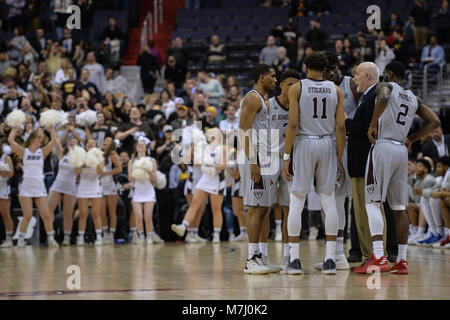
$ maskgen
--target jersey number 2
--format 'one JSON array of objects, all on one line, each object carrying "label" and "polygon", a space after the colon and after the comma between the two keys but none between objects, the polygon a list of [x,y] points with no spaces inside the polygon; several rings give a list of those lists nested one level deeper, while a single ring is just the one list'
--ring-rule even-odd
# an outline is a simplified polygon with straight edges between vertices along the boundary
[{"label": "jersey number 2", "polygon": [[405,125],[405,121],[400,119],[401,116],[406,117],[408,113],[409,109],[410,108],[406,105],[402,104],[399,106],[404,109],[404,112],[399,112],[397,117],[396,122],[397,123],[404,126]]},{"label": "jersey number 2", "polygon": [[[313,100],[314,104],[314,111],[313,118],[315,119],[319,118],[318,113],[318,108],[317,103],[318,105],[318,100],[316,96]],[[327,119],[326,108],[326,98],[324,98],[322,99],[323,109],[321,119]]]}]

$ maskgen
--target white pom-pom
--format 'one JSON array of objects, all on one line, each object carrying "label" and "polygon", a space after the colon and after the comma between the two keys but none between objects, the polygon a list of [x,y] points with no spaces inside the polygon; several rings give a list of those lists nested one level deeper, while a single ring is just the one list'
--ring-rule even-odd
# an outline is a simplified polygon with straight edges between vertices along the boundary
[{"label": "white pom-pom", "polygon": [[68,122],[68,113],[63,111],[64,110],[60,110],[59,113],[59,119],[58,124],[61,126],[66,125]]},{"label": "white pom-pom", "polygon": [[91,110],[88,110],[76,115],[76,124],[83,127],[86,125],[88,125],[90,126],[96,123],[97,119],[97,115],[95,111]]},{"label": "white pom-pom", "polygon": [[202,131],[197,128],[193,128],[195,129],[192,129],[190,133],[191,133],[191,139],[194,144],[201,143],[207,142],[206,141],[206,137]]},{"label": "white pom-pom", "polygon": [[78,146],[75,146],[69,151],[68,156],[68,160],[70,164],[74,167],[78,167],[78,168],[83,166],[85,162],[86,152],[84,149]]},{"label": "white pom-pom", "polygon": [[40,114],[40,118],[39,122],[42,127],[47,128],[51,126],[55,126],[59,124],[60,118],[60,112],[56,110],[51,109],[46,111],[45,111]]},{"label": "white pom-pom", "polygon": [[132,173],[132,177],[135,179],[142,181],[147,181],[150,179],[149,175],[147,171],[141,168],[137,168],[133,166]]},{"label": "white pom-pom", "polygon": [[135,161],[134,163],[134,167],[136,168],[140,168],[145,170],[152,171],[153,169],[153,163],[149,158],[145,157],[141,157],[141,158]]},{"label": "white pom-pom", "polygon": [[7,125],[13,128],[17,127],[21,125],[25,122],[26,118],[26,116],[24,112],[19,109],[16,109],[7,115],[6,120]]},{"label": "white pom-pom", "polygon": [[154,186],[158,189],[163,189],[165,188],[167,184],[167,180],[166,175],[161,172],[158,170],[156,173],[156,186]]},{"label": "white pom-pom", "polygon": [[98,148],[91,148],[86,154],[85,163],[87,167],[92,168],[97,168],[97,166],[104,160],[103,151]]},{"label": "white pom-pom", "polygon": [[204,174],[210,175],[208,176],[213,176],[217,175],[217,172],[214,167],[203,165],[202,164],[201,169]]},{"label": "white pom-pom", "polygon": [[8,164],[2,161],[0,161],[0,171],[5,172],[10,172],[11,170]]}]

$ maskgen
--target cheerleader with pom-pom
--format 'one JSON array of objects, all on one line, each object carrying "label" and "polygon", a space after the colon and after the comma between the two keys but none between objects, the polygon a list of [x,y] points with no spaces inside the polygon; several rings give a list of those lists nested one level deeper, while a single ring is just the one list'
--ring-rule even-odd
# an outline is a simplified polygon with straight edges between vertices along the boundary
[{"label": "cheerleader with pom-pom", "polygon": [[58,172],[49,192],[49,203],[50,211],[52,215],[57,207],[62,201],[64,238],[62,245],[66,246],[70,245],[70,238],[73,222],[73,213],[77,198],[77,174],[74,166],[70,163],[69,154],[74,147],[79,145],[79,141],[74,138],[69,143],[67,148],[63,149],[59,141],[57,143],[55,148],[57,152],[59,160],[58,167]]},{"label": "cheerleader with pom-pom", "polygon": [[146,156],[150,140],[144,138],[140,138],[134,148],[133,158],[128,165],[128,172],[129,179],[132,184],[132,208],[135,216],[137,229],[138,229],[138,238],[136,241],[137,244],[144,244],[144,228],[142,220],[144,219],[147,233],[146,238],[146,244],[161,243],[165,242],[153,231],[153,224],[152,219],[154,206],[156,201],[156,196],[154,187],[157,182],[157,168],[156,161],[152,158]]},{"label": "cheerleader with pom-pom", "polygon": [[14,226],[13,221],[10,215],[10,187],[8,181],[14,174],[14,168],[12,160],[10,156],[6,154],[0,145],[0,213],[3,219],[5,227],[6,238],[0,247],[1,248],[13,247],[12,238]]},{"label": "cheerleader with pom-pom", "polygon": [[89,200],[91,203],[91,212],[94,223],[96,235],[95,245],[103,245],[102,228],[101,215],[102,187],[100,178],[103,174],[104,161],[101,159],[95,159],[99,155],[95,154],[93,159],[89,159],[89,153],[90,151],[95,153],[100,152],[102,158],[102,152],[96,146],[96,142],[92,139],[88,139],[86,146],[86,160],[84,165],[75,169],[77,174],[80,178],[77,194],[78,201],[79,215],[77,245],[82,246],[84,245],[84,237],[88,212]]},{"label": "cheerleader with pom-pom", "polygon": [[[213,222],[214,228],[213,243],[220,243],[220,231],[222,227],[223,220],[222,213],[222,204],[226,189],[226,182],[224,172],[226,166],[225,149],[223,145],[224,140],[221,131],[216,128],[211,128],[206,131],[207,138],[211,143],[205,144],[201,148],[197,147],[195,152],[202,152],[201,157],[200,155],[203,173],[195,189],[192,201],[183,221],[180,225],[173,224],[171,227],[174,232],[181,237],[183,237],[187,229],[196,218],[198,210],[206,201],[208,196],[210,197],[212,211],[213,213]],[[199,158],[194,156],[194,159]]]},{"label": "cheerleader with pom-pom", "polygon": [[14,140],[17,130],[17,126],[11,130],[8,141],[13,153],[17,154],[22,160],[22,165],[23,175],[21,183],[19,187],[19,201],[22,209],[23,217],[19,232],[19,239],[17,245],[19,247],[25,247],[25,241],[24,237],[33,213],[33,200],[39,212],[44,224],[48,239],[49,246],[59,246],[54,238],[53,221],[51,218],[48,200],[46,187],[45,187],[43,170],[44,164],[44,160],[49,154],[53,148],[58,138],[56,132],[55,127],[51,126],[49,129],[51,135],[51,139],[49,143],[41,148],[44,138],[44,133],[41,128],[31,133],[23,147]]}]

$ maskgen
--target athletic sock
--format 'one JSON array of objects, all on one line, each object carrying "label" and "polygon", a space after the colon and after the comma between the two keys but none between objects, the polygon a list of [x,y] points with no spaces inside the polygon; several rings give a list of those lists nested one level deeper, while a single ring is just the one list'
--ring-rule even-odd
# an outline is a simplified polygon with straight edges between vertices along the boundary
[{"label": "athletic sock", "polygon": [[145,236],[144,231],[141,231],[139,232],[138,233],[139,238],[144,238],[144,234]]},{"label": "athletic sock", "polygon": [[198,228],[192,228],[193,235],[196,236],[198,235]]},{"label": "athletic sock", "polygon": [[417,231],[417,235],[418,233],[419,235],[425,233],[425,228],[423,227],[418,227]]},{"label": "athletic sock", "polygon": [[96,240],[98,240],[102,239],[102,229],[96,229]]},{"label": "athletic sock", "polygon": [[182,224],[185,228],[186,229],[188,229],[189,225],[189,222],[185,220],[184,221],[183,219]]},{"label": "athletic sock", "polygon": [[326,261],[330,259],[334,261],[336,260],[335,255],[336,257],[336,241],[326,241],[326,253],[324,261]]},{"label": "athletic sock", "polygon": [[405,260],[406,262],[407,247],[409,246],[406,244],[399,244],[398,247],[398,253],[396,262],[398,263],[399,262],[402,260]]},{"label": "athletic sock", "polygon": [[188,236],[191,235],[191,236],[194,235],[194,228],[188,228],[187,230],[187,234]]},{"label": "athletic sock", "polygon": [[276,226],[276,230],[279,231],[277,230],[281,231],[281,228],[282,220],[275,220]]},{"label": "athletic sock", "polygon": [[107,236],[108,232],[108,228],[109,227],[106,226],[102,227],[103,235],[106,236]]},{"label": "athletic sock", "polygon": [[247,233],[247,228],[245,227],[240,227],[240,232],[243,233]]},{"label": "athletic sock", "polygon": [[258,243],[248,243],[248,260],[249,260],[255,255],[259,254]]},{"label": "athletic sock", "polygon": [[296,259],[299,259],[299,243],[289,243],[290,249],[290,262],[292,262]]},{"label": "athletic sock", "polygon": [[80,237],[84,237],[85,231],[78,231],[78,236]]},{"label": "athletic sock", "polygon": [[152,234],[152,232],[146,232],[146,238],[149,239],[151,238]]},{"label": "athletic sock", "polygon": [[70,237],[71,233],[70,231],[65,231],[64,234],[64,241],[70,241]]},{"label": "athletic sock", "polygon": [[379,240],[381,241],[373,241],[373,252],[376,258],[376,259],[380,259],[384,254],[383,241]]},{"label": "athletic sock", "polygon": [[336,255],[344,255],[344,237],[337,237],[336,240]]},{"label": "athletic sock", "polygon": [[110,228],[110,233],[109,231],[110,235],[110,236],[114,237],[116,229],[114,228]]},{"label": "athletic sock", "polygon": [[49,231],[51,232],[47,232],[47,237],[48,241],[50,241],[54,240],[54,231]]},{"label": "athletic sock", "polygon": [[289,243],[284,243],[283,250],[283,256],[285,257],[289,257],[290,253],[290,250]]},{"label": "athletic sock", "polygon": [[12,240],[12,238],[13,232],[11,231],[6,231],[6,237],[5,241]]},{"label": "athletic sock", "polygon": [[414,226],[412,226],[411,230],[411,234],[417,234],[418,230],[418,227]]},{"label": "athletic sock", "polygon": [[259,251],[260,251],[262,255],[267,256],[268,256],[268,243],[266,242],[259,242]]}]

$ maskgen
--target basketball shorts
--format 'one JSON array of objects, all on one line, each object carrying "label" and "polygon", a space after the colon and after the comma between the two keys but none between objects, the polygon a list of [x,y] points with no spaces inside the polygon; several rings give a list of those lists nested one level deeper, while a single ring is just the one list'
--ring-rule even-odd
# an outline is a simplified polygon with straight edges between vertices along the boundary
[{"label": "basketball shorts", "polygon": [[366,203],[383,202],[388,201],[392,210],[405,210],[408,200],[408,187],[407,178],[408,154],[406,146],[403,143],[392,140],[384,139],[379,139],[369,152],[366,168],[365,191],[365,199]]},{"label": "basketball shorts", "polygon": [[347,197],[352,196],[351,180],[349,175],[348,168],[348,161],[347,163],[348,155],[347,157],[348,150],[348,146],[347,141],[346,141],[344,150],[342,158],[343,167],[344,171],[343,179],[340,181],[339,180],[339,184],[336,188],[335,195],[336,197],[340,197],[344,196]]},{"label": "basketball shorts", "polygon": [[239,167],[241,175],[242,186],[243,192],[243,196],[244,206],[249,207],[269,207],[273,205],[276,201],[276,185],[273,179],[273,175],[261,175],[261,179],[258,183],[254,183],[251,178],[250,169],[250,164],[240,164]]},{"label": "basketball shorts", "polygon": [[278,198],[279,199],[274,202],[282,206],[289,206],[290,199],[289,192],[289,183],[286,179],[283,170],[284,160],[280,157],[279,159],[280,163],[278,172],[273,176],[273,180],[277,188],[275,188],[275,194],[274,196],[277,200],[277,196],[276,189],[278,189]]}]

